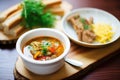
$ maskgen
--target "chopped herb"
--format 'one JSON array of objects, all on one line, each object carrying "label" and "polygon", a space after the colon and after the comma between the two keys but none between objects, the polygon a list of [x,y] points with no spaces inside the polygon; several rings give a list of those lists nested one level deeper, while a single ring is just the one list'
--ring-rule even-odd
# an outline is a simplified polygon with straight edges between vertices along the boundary
[{"label": "chopped herb", "polygon": [[41,46],[43,46],[47,47],[51,45],[52,44],[48,41],[44,40],[44,42],[43,40]]},{"label": "chopped herb", "polygon": [[43,42],[42,40],[41,48],[42,46],[42,51],[41,51],[43,55],[47,55],[48,49],[48,47],[52,44],[48,41],[44,40]]},{"label": "chopped herb", "polygon": [[44,56],[47,55],[48,49],[45,47],[43,47],[41,51]]},{"label": "chopped herb", "polygon": [[85,30],[86,30],[90,29],[90,25],[88,24],[84,18],[80,18],[80,20],[82,23]]},{"label": "chopped herb", "polygon": [[31,49],[31,46],[28,46],[28,49]]},{"label": "chopped herb", "polygon": [[90,28],[90,26],[86,24],[85,26],[84,24],[84,29],[86,30]]},{"label": "chopped herb", "polygon": [[48,28],[53,27],[55,21],[55,17],[52,13],[48,11],[44,11],[45,7],[45,6],[42,2],[42,0],[23,0],[22,3],[23,8],[22,13],[23,20],[22,21],[22,25],[26,26],[25,27],[30,29],[38,27],[50,27]]},{"label": "chopped herb", "polygon": [[85,19],[84,18],[80,18],[80,20],[84,25],[85,23]]}]

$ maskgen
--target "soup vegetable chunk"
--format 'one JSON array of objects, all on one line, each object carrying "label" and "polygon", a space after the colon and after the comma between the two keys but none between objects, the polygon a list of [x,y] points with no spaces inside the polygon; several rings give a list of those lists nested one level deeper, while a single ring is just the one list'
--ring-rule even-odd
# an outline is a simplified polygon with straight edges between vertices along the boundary
[{"label": "soup vegetable chunk", "polygon": [[34,59],[37,60],[43,61],[48,60],[55,58],[59,56],[63,53],[64,49],[64,47],[62,43],[57,39],[52,37],[38,37],[36,38],[35,38],[27,42],[24,47],[28,46],[28,48],[33,56]]}]

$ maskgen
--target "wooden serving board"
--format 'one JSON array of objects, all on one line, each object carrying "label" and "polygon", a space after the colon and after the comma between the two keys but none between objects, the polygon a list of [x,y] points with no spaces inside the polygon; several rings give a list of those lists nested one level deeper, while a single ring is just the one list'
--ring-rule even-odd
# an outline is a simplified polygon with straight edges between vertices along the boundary
[{"label": "wooden serving board", "polygon": [[[75,76],[75,74],[79,73],[79,75],[82,74],[86,73],[89,70],[86,70],[90,67],[89,66],[95,67],[94,64],[98,62],[104,58],[105,60],[105,58],[108,59],[106,58],[110,56],[108,55],[116,55],[112,53],[114,52],[119,49],[120,49],[120,39],[117,40],[117,41],[111,44],[104,47],[94,49],[92,48],[88,48],[80,46],[71,42],[71,47],[68,55],[66,56],[68,57],[82,62],[84,64],[80,67],[75,67],[67,63],[65,63],[65,64],[61,69],[54,73],[49,75],[38,75],[33,73],[29,71],[25,68],[23,63],[20,57],[18,59],[15,66],[15,71],[16,69],[17,73],[21,75],[21,77],[32,80],[48,80],[46,79],[53,80],[58,80],[70,77]],[[15,77],[17,77],[16,73],[15,72]]]}]

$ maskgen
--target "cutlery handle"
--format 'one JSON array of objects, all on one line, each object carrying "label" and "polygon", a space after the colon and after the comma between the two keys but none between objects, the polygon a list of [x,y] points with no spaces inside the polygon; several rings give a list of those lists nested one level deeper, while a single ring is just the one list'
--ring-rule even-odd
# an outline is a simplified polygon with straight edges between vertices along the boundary
[{"label": "cutlery handle", "polygon": [[82,62],[72,59],[68,58],[65,58],[65,61],[72,65],[78,67],[80,67],[84,64]]}]

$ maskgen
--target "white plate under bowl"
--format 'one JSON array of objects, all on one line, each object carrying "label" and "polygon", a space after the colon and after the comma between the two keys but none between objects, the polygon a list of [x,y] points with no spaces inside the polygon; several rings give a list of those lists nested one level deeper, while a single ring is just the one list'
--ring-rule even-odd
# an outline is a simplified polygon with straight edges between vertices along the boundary
[{"label": "white plate under bowl", "polygon": [[[117,40],[120,36],[120,23],[118,19],[116,17],[109,13],[103,10],[94,8],[79,8],[81,9],[77,9],[72,11],[64,16],[62,22],[63,30],[68,37],[73,41],[78,44],[86,47],[90,47],[95,48],[109,44]],[[77,34],[76,33],[73,28],[67,21],[67,17],[73,14],[74,14],[77,13],[82,17],[85,18],[93,17],[94,21],[94,23],[104,23],[108,24],[112,26],[112,30],[114,33],[114,34],[111,41],[108,42],[103,44],[103,43],[96,42],[90,43],[83,42],[78,40]]]}]

